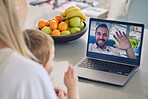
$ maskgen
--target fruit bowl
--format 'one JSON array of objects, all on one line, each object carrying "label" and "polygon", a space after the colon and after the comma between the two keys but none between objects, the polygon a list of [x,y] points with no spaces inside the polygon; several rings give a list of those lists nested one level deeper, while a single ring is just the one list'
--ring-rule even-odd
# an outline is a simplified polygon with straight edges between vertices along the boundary
[{"label": "fruit bowl", "polygon": [[83,30],[82,30],[79,32],[67,35],[58,35],[60,36],[51,35],[51,36],[53,39],[55,43],[67,43],[71,41],[75,40],[79,38],[83,35],[84,35],[87,30],[87,27],[85,22],[82,23],[84,23],[84,27]]}]

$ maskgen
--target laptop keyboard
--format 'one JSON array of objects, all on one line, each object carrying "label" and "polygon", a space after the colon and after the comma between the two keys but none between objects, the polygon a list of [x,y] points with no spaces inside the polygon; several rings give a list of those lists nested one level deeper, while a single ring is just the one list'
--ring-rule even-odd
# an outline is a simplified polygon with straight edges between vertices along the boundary
[{"label": "laptop keyboard", "polygon": [[129,74],[134,68],[135,67],[121,64],[114,63],[103,61],[93,59],[87,58],[86,58],[79,64],[77,65],[80,67],[87,68],[95,70],[100,70],[101,71],[113,73],[123,75],[128,76]]}]

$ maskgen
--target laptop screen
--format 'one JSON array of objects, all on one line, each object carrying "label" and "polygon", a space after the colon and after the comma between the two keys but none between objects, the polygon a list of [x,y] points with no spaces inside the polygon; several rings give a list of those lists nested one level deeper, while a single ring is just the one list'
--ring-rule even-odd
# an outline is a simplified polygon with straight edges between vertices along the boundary
[{"label": "laptop screen", "polygon": [[143,35],[144,29],[144,25],[142,24],[133,23],[116,21],[110,20],[106,20],[100,19],[90,18],[88,36],[87,55],[87,56],[95,58],[103,59],[117,62],[130,64],[135,65],[140,65],[140,60],[142,44]]}]

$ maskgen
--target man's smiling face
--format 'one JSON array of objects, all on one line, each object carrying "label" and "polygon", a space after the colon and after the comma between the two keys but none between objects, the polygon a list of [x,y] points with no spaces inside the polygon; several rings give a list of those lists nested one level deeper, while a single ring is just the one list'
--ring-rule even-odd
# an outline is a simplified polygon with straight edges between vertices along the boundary
[{"label": "man's smiling face", "polygon": [[109,32],[107,28],[103,27],[98,27],[95,34],[95,39],[97,46],[101,48],[101,49],[105,49],[107,47],[105,45],[107,44],[109,36],[109,33],[107,32]]}]

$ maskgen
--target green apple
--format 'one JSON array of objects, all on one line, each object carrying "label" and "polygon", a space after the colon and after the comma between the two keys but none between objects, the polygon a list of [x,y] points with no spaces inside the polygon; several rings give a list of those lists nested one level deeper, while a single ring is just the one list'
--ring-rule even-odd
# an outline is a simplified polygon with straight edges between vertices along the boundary
[{"label": "green apple", "polygon": [[72,27],[70,30],[71,34],[81,31],[80,28],[76,27]]},{"label": "green apple", "polygon": [[82,30],[84,27],[84,23],[82,22],[80,22],[80,25],[78,27]]},{"label": "green apple", "polygon": [[52,31],[50,28],[51,27],[45,27],[47,26],[44,27],[40,30],[46,33],[51,35]]},{"label": "green apple", "polygon": [[61,34],[62,35],[69,35],[70,33],[70,31],[68,30],[64,30],[66,31],[62,31]]},{"label": "green apple", "polygon": [[70,25],[73,26],[79,26],[80,24],[80,18],[78,17],[74,17],[70,18],[69,22],[70,20]]}]

